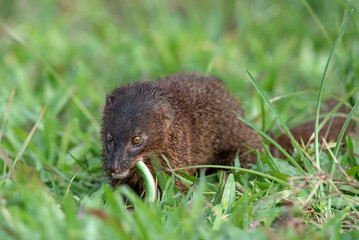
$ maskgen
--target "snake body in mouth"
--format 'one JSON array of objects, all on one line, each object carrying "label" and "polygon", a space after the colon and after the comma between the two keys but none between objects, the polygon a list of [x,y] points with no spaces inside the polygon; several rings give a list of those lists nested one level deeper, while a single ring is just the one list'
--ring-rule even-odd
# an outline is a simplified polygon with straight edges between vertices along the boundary
[{"label": "snake body in mouth", "polygon": [[[157,195],[157,186],[151,172],[147,166],[144,162],[143,159],[139,159],[136,163],[136,168],[139,172],[144,182],[145,189],[146,193],[145,199],[148,203],[152,203],[156,201]],[[130,169],[130,168],[125,171],[120,173],[113,173],[111,174],[113,178],[118,179],[123,179],[129,175]]]},{"label": "snake body in mouth", "polygon": [[156,201],[157,195],[157,185],[152,175],[152,174],[146,164],[141,160],[140,160],[136,162],[136,168],[139,172],[144,182],[146,194],[145,197],[145,201],[149,203],[153,203]]}]

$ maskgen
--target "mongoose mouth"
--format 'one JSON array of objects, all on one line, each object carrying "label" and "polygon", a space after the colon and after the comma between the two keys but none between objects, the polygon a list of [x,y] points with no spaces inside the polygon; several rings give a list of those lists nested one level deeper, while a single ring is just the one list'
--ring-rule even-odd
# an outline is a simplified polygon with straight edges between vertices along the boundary
[{"label": "mongoose mouth", "polygon": [[112,173],[111,176],[116,179],[122,179],[126,178],[129,174],[131,169],[135,167],[135,166],[138,161],[143,161],[143,158],[142,157],[138,157],[134,162],[136,163],[134,164],[132,164],[127,170],[123,171],[119,172],[121,171],[116,172],[118,171]]},{"label": "mongoose mouth", "polygon": [[121,173],[113,173],[111,174],[113,178],[118,179],[122,179],[126,177],[129,173],[129,170],[131,169],[127,169],[127,170]]}]

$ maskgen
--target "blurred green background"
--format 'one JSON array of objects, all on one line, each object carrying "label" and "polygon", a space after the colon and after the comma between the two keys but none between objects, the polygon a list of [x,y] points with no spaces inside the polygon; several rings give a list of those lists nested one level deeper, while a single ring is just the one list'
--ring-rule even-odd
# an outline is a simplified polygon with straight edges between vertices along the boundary
[{"label": "blurred green background", "polygon": [[[274,104],[286,121],[297,123],[309,116],[316,101],[316,95],[327,59],[342,26],[353,8],[354,12],[335,51],[326,76],[325,96],[343,97],[358,83],[359,69],[359,15],[359,0],[272,1],[262,0],[219,1],[211,0],[153,0],[135,1],[93,0],[61,1],[39,0],[0,0],[0,120],[3,131],[0,145],[22,175],[30,169],[38,174],[41,183],[54,194],[54,199],[62,199],[73,176],[71,190],[76,196],[80,197],[95,191],[105,182],[101,169],[101,144],[99,134],[101,123],[101,113],[106,93],[119,86],[131,81],[150,80],[180,72],[195,72],[216,76],[222,79],[234,95],[240,98],[248,119],[265,130],[275,128],[269,115],[262,121],[263,114],[259,95],[245,74],[247,68],[269,98],[296,93],[292,96],[278,101]],[[0,161],[0,169],[3,173],[1,181],[4,189],[9,185],[7,178],[8,170]],[[11,99],[12,89],[15,93]],[[21,188],[21,184],[13,188]],[[0,158],[4,160],[4,153]]]},{"label": "blurred green background", "polygon": [[[225,81],[229,89],[241,99],[250,119],[261,123],[259,96],[249,82],[244,70],[248,69],[271,98],[285,94],[318,89],[325,64],[340,28],[352,7],[357,8],[357,1],[235,1],[45,1],[13,1],[1,0],[0,5],[1,21],[0,44],[0,73],[1,79],[0,116],[4,115],[12,88],[16,91],[4,130],[3,145],[11,159],[15,157],[27,134],[38,117],[42,108],[48,106],[37,132],[30,143],[38,156],[28,156],[31,152],[25,151],[22,161],[34,163],[40,169],[42,160],[52,164],[62,164],[72,166],[71,158],[66,153],[69,149],[77,158],[95,158],[100,154],[99,129],[104,95],[112,89],[130,81],[157,79],[172,73],[193,71],[217,76]],[[325,92],[343,97],[347,90],[354,86],[359,72],[358,20],[355,12],[336,51],[327,76]],[[286,119],[298,109],[305,109],[315,103],[315,95],[306,93],[278,104]]]}]

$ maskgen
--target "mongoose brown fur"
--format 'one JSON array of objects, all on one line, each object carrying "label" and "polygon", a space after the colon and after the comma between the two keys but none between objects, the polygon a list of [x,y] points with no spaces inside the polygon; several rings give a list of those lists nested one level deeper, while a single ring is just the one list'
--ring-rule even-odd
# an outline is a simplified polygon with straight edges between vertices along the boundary
[{"label": "mongoose brown fur", "polygon": [[[103,113],[103,121],[101,133],[103,145],[103,152],[104,166],[112,184],[127,184],[139,193],[143,189],[142,180],[138,172],[133,168],[138,160],[144,160],[150,170],[154,172],[154,167],[149,159],[154,155],[158,156],[162,166],[167,166],[162,156],[166,157],[174,169],[198,165],[232,165],[239,150],[240,165],[246,167],[257,162],[257,156],[256,151],[260,151],[262,147],[262,139],[258,134],[239,119],[237,114],[244,114],[236,99],[226,90],[224,84],[219,80],[213,77],[190,74],[178,74],[152,82],[140,82],[126,85],[116,89],[107,97]],[[195,175],[198,170],[194,168],[185,170],[189,175]],[[177,182],[177,186],[183,190],[184,186]]]}]

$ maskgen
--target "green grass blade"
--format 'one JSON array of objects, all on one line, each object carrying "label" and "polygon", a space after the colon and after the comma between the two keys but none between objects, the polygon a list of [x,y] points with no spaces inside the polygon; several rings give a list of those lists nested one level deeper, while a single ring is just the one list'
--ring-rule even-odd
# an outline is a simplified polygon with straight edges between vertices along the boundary
[{"label": "green grass blade", "polygon": [[343,24],[330,53],[327,62],[325,66],[320,85],[319,90],[317,104],[315,119],[314,143],[316,163],[318,167],[320,167],[319,148],[319,129],[318,125],[319,125],[320,106],[323,90],[324,88],[325,78],[329,65],[330,62],[335,49],[343,33],[345,28],[351,17],[353,12],[353,10],[351,10],[349,15],[344,24]]},{"label": "green grass blade", "polygon": [[[277,111],[270,102],[269,100],[256,82],[253,77],[247,69],[246,68],[246,72],[252,83],[268,107],[278,120],[280,125],[285,131],[288,135],[288,136],[291,140],[292,143],[297,150],[303,161],[306,168],[310,174],[314,174],[314,169],[311,164],[308,160],[304,155],[300,149],[300,147],[298,143],[293,136],[289,129],[285,123],[282,119]],[[297,167],[299,167],[300,166],[294,162],[296,162],[289,154],[285,154],[280,148],[279,150]],[[276,143],[274,145],[277,147]]]},{"label": "green grass blade", "polygon": [[220,165],[195,165],[197,166],[193,166],[184,168],[182,169],[200,168],[214,168],[223,169],[234,170],[243,172],[248,173],[266,178],[272,180],[285,186],[289,188],[291,188],[290,184],[280,179],[267,174],[263,173],[253,170],[244,168],[240,168],[228,166]]},{"label": "green grass blade", "polygon": [[36,122],[32,128],[24,143],[20,149],[14,161],[13,165],[15,168],[15,166],[17,162],[21,157],[23,153],[28,145],[36,130],[45,112],[47,107],[45,106],[42,110]]},{"label": "green grass blade", "polygon": [[332,43],[332,41],[327,31],[322,23],[322,22],[311,6],[310,6],[306,0],[303,0],[301,1],[304,6],[310,14],[322,32],[326,39],[329,45],[333,44]]},{"label": "green grass blade", "polygon": [[228,214],[232,212],[232,205],[234,204],[235,198],[235,185],[234,176],[231,172],[228,177],[226,183],[223,194],[221,203],[223,204],[224,209],[223,214]]},{"label": "green grass blade", "polygon": [[3,117],[3,119],[0,130],[0,143],[1,141],[6,121],[10,110],[11,104],[13,100],[15,93],[15,88],[13,88],[11,92],[7,107],[5,113]]},{"label": "green grass blade", "polygon": [[340,146],[341,143],[345,132],[353,115],[355,112],[359,104],[359,100],[354,106],[348,115],[346,119],[346,120],[343,125],[340,133],[338,137],[336,145],[334,150],[333,153],[335,157],[335,159],[338,155],[339,150]]},{"label": "green grass blade", "polygon": [[306,174],[306,173],[302,168],[288,152],[284,149],[273,139],[268,135],[248,121],[238,114],[237,113],[238,118],[249,126],[256,131],[262,136],[269,141],[276,147],[288,158],[290,162],[304,174]]}]

